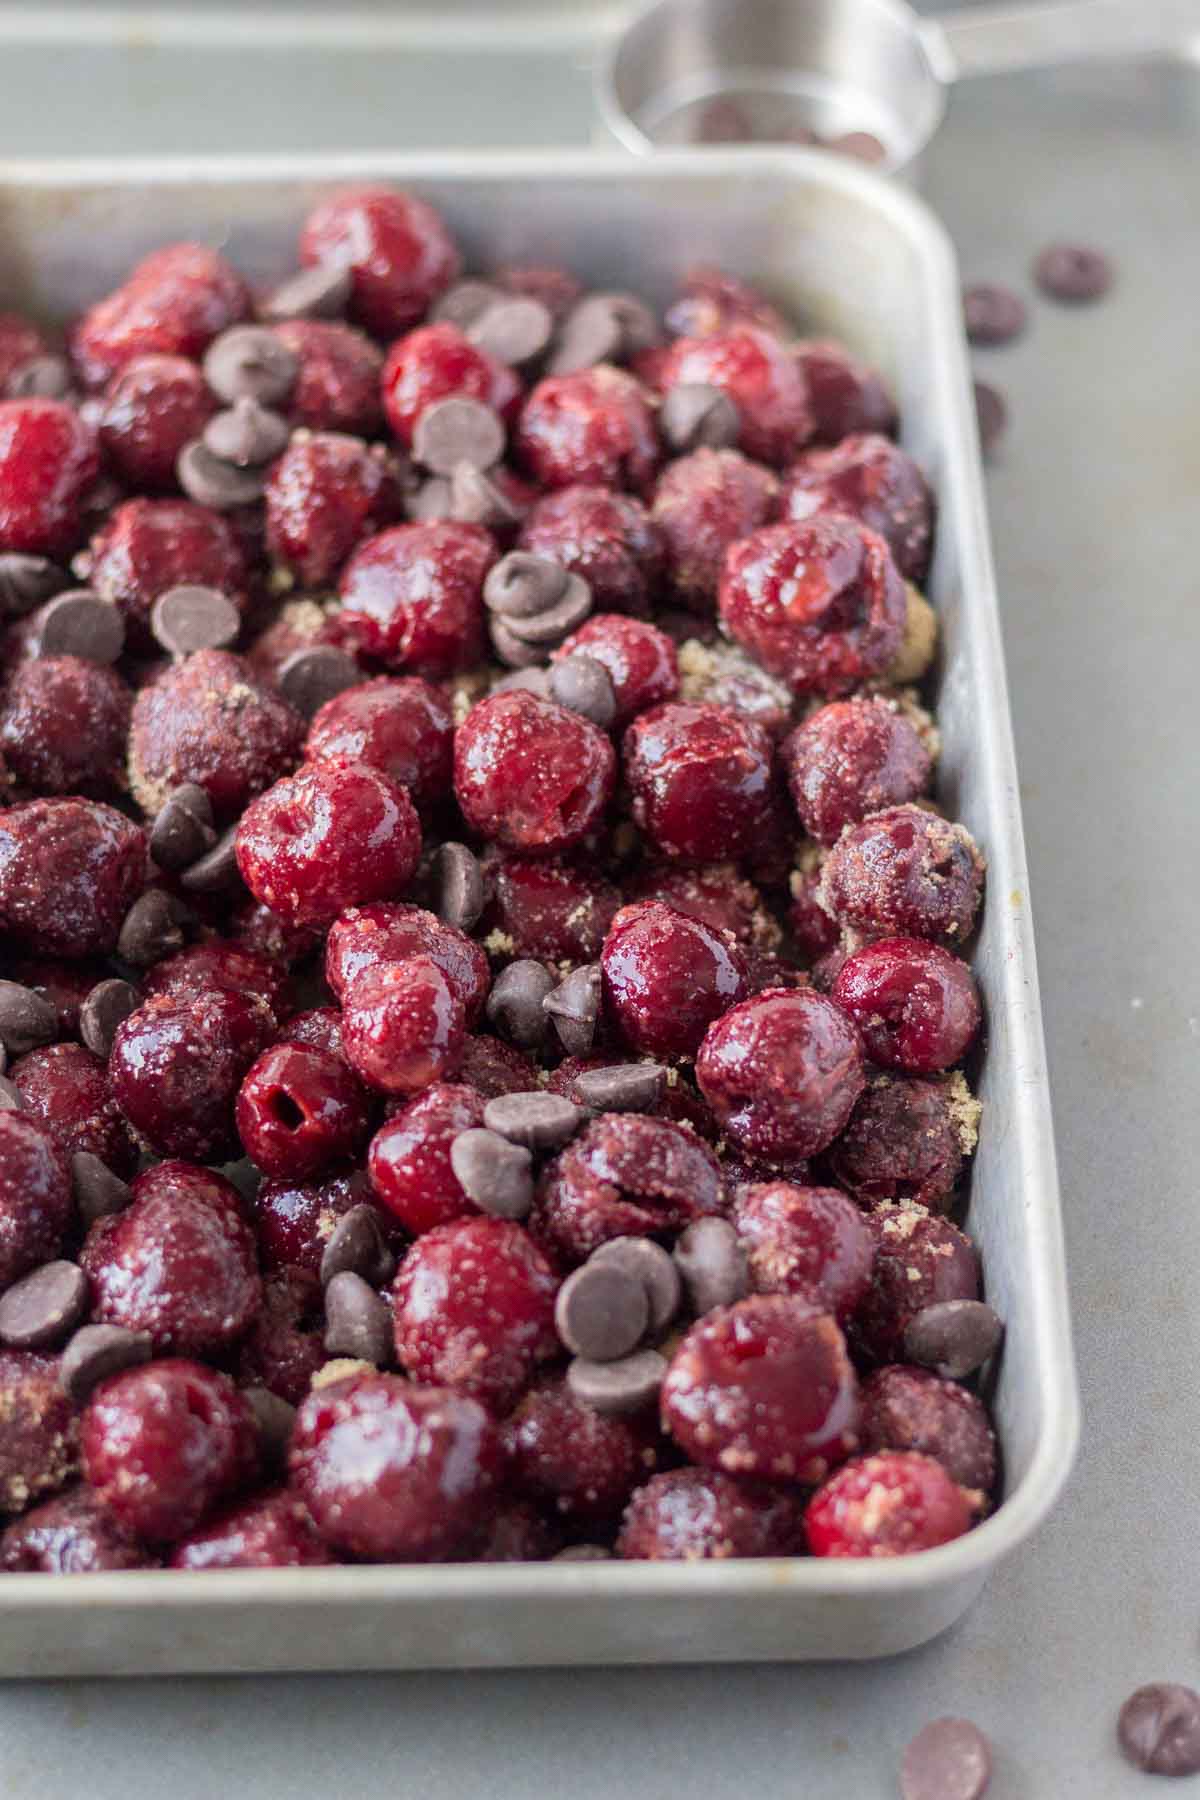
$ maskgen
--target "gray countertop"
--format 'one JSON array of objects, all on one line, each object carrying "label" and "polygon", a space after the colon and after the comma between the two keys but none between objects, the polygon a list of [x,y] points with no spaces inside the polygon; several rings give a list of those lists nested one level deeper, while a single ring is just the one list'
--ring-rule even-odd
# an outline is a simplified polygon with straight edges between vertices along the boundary
[{"label": "gray countertop", "polygon": [[[9,1685],[0,1695],[0,1793],[20,1799],[85,1792],[92,1800],[390,1794],[448,1800],[525,1800],[538,1789],[583,1800],[659,1800],[677,1794],[867,1800],[894,1794],[900,1748],[929,1716],[963,1711],[990,1733],[997,1751],[994,1800],[1132,1800],[1148,1787],[1113,1750],[1114,1711],[1131,1687],[1155,1678],[1200,1684],[1200,1597],[1194,1524],[1200,1469],[1193,1372],[1200,1357],[1200,1241],[1188,1214],[1200,1165],[1200,960],[1197,956],[1200,579],[1196,547],[1200,497],[1200,342],[1194,317],[1200,285],[1199,76],[1165,67],[993,81],[959,94],[932,158],[928,192],[951,226],[968,276],[1022,279],[1033,250],[1060,234],[1102,244],[1118,259],[1120,283],[1104,305],[1079,313],[1037,304],[1027,340],[976,359],[1011,399],[1012,430],[989,480],[1029,846],[1085,1411],[1083,1454],[1063,1505],[1033,1543],[999,1574],[964,1623],[928,1648],[882,1664]],[[20,121],[6,108],[0,152],[22,148]]]}]

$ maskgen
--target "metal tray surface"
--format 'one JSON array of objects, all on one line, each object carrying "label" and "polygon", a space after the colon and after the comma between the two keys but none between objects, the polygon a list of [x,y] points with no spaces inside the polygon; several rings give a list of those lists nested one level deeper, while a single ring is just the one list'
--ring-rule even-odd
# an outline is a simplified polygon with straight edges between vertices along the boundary
[{"label": "metal tray surface", "polygon": [[1011,727],[953,254],[941,227],[912,195],[864,170],[811,152],[737,151],[632,162],[620,156],[521,153],[0,164],[0,296],[48,316],[65,317],[117,280],[135,258],[161,242],[189,235],[222,246],[252,279],[276,277],[290,266],[297,227],[312,199],[341,179],[373,177],[410,185],[444,209],[472,261],[560,258],[587,278],[624,281],[660,298],[691,261],[718,260],[763,285],[811,329],[840,335],[886,370],[898,390],[906,445],[925,464],[939,496],[940,530],[930,589],[943,625],[943,669],[936,703],[944,742],[938,796],[979,837],[989,857],[988,898],[974,961],[988,1013],[988,1043],[978,1087],[985,1108],[968,1221],[983,1254],[987,1291],[1009,1326],[994,1403],[1005,1452],[1006,1498],[995,1515],[966,1537],[929,1553],[884,1563],[777,1560],[692,1564],[382,1566],[289,1572],[133,1573],[72,1579],[13,1575],[0,1582],[0,1674],[26,1676],[865,1658],[906,1650],[936,1635],[963,1613],[995,1565],[1031,1533],[1062,1491],[1077,1445],[1078,1407],[1067,1308],[1060,1211]]}]

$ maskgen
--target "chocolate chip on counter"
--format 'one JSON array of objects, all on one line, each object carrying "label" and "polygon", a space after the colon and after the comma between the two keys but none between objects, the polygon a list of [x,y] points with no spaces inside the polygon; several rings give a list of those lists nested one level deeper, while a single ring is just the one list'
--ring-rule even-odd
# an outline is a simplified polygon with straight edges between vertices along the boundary
[{"label": "chocolate chip on counter", "polygon": [[563,375],[589,368],[596,364],[621,361],[662,341],[658,321],[652,309],[636,295],[615,292],[589,294],[578,302],[563,323],[558,343],[548,365],[550,374]]},{"label": "chocolate chip on counter", "polygon": [[48,354],[31,358],[16,369],[8,378],[5,388],[6,399],[37,398],[62,400],[72,392],[73,380],[70,364],[64,356]]},{"label": "chocolate chip on counter", "polygon": [[987,382],[975,378],[973,387],[976,415],[982,454],[986,458],[990,456],[1006,432],[1008,423],[1008,405],[999,390]]},{"label": "chocolate chip on counter", "polygon": [[247,395],[266,407],[285,401],[294,384],[300,367],[299,358],[270,327],[238,324],[221,333],[205,352],[202,365],[206,380],[218,397],[230,403]]},{"label": "chocolate chip on counter", "polygon": [[352,293],[353,279],[348,269],[326,264],[303,269],[287,279],[269,293],[259,306],[259,316],[266,321],[280,321],[297,318],[340,319],[345,313]]},{"label": "chocolate chip on counter", "polygon": [[441,294],[429,309],[429,321],[450,323],[465,333],[470,325],[488,309],[504,297],[502,291],[486,281],[470,278],[455,283]]},{"label": "chocolate chip on counter", "polygon": [[280,665],[277,680],[284,697],[307,719],[311,719],[326,702],[345,690],[362,683],[365,676],[352,656],[332,645],[316,645],[294,651]]},{"label": "chocolate chip on counter", "polygon": [[248,395],[236,400],[231,408],[219,412],[208,422],[202,435],[202,443],[216,458],[240,467],[258,468],[281,455],[290,438],[290,425],[282,416],[265,408]]},{"label": "chocolate chip on counter", "polygon": [[324,1339],[325,1350],[332,1356],[360,1359],[380,1367],[391,1361],[393,1345],[392,1320],[389,1307],[361,1275],[347,1270],[334,1275],[325,1289],[326,1328]]},{"label": "chocolate chip on counter", "polygon": [[217,893],[231,890],[239,885],[241,880],[235,852],[237,828],[236,824],[227,828],[210,850],[184,871],[180,878],[181,885],[190,891],[200,893]]},{"label": "chocolate chip on counter", "polygon": [[727,448],[736,444],[741,428],[741,417],[737,404],[722,390],[708,383],[683,383],[669,389],[665,395],[659,413],[659,429],[670,447],[682,455],[702,447]]},{"label": "chocolate chip on counter", "polygon": [[71,586],[71,576],[47,558],[20,552],[0,552],[0,614],[10,617],[23,616]]},{"label": "chocolate chip on counter", "polygon": [[530,1150],[489,1129],[473,1128],[459,1133],[451,1143],[450,1154],[451,1167],[464,1192],[483,1212],[496,1217],[521,1220],[531,1211],[534,1193]]},{"label": "chocolate chip on counter", "polygon": [[451,517],[452,509],[451,481],[443,476],[434,476],[405,490],[403,504],[405,516],[410,522],[421,522]]},{"label": "chocolate chip on counter", "polygon": [[84,1325],[73,1335],[62,1354],[58,1377],[60,1386],[76,1405],[84,1404],[96,1386],[109,1377],[150,1360],[154,1344],[149,1332],[137,1332],[107,1324]]},{"label": "chocolate chip on counter", "polygon": [[566,1547],[548,1559],[552,1563],[592,1562],[613,1560],[613,1552],[604,1546],[592,1544],[574,1544]]},{"label": "chocolate chip on counter", "polygon": [[532,296],[515,295],[499,297],[471,320],[465,328],[467,337],[475,346],[504,364],[516,369],[536,360],[548,349],[554,331],[554,321],[548,307]]},{"label": "chocolate chip on counter", "polygon": [[1136,1690],[1125,1702],[1118,1717],[1117,1732],[1119,1745],[1127,1760],[1143,1772],[1181,1778],[1200,1771],[1200,1694],[1191,1688],[1177,1683],[1150,1683]]},{"label": "chocolate chip on counter", "polygon": [[21,984],[0,979],[0,1042],[8,1056],[16,1057],[55,1041],[59,1034],[58,1011],[43,995]]},{"label": "chocolate chip on counter", "polygon": [[487,1017],[501,1035],[521,1049],[538,1049],[546,1039],[548,1024],[542,1004],[555,985],[554,978],[542,963],[529,959],[518,959],[503,969],[492,984],[486,1004]]},{"label": "chocolate chip on counter", "polygon": [[82,1224],[88,1228],[98,1219],[123,1211],[132,1199],[132,1191],[129,1185],[118,1177],[99,1157],[90,1152],[74,1152],[70,1160],[76,1207]]},{"label": "chocolate chip on counter", "polygon": [[125,635],[123,618],[117,606],[86,590],[74,590],[60,594],[43,607],[36,622],[37,651],[42,657],[73,656],[106,665],[115,663],[123,652]]},{"label": "chocolate chip on counter", "polygon": [[612,723],[616,713],[616,698],[612,679],[606,667],[594,657],[580,653],[568,657],[550,667],[548,678],[550,696],[562,705],[588,719],[602,729],[607,729]]},{"label": "chocolate chip on counter", "polygon": [[539,1153],[557,1150],[574,1136],[584,1121],[583,1111],[564,1097],[541,1090],[497,1096],[486,1103],[483,1115],[485,1127],[511,1142]]},{"label": "chocolate chip on counter", "polygon": [[452,396],[425,407],[417,419],[413,434],[413,453],[416,460],[437,474],[449,477],[458,464],[464,462],[481,469],[490,468],[503,457],[505,442],[504,426],[498,414],[484,403],[462,396]]},{"label": "chocolate chip on counter", "polygon": [[1103,252],[1090,247],[1067,243],[1055,243],[1045,248],[1036,258],[1033,267],[1034,278],[1042,292],[1052,299],[1071,304],[1088,303],[1104,296],[1112,285],[1114,273],[1111,261]]},{"label": "chocolate chip on counter", "polygon": [[904,1333],[904,1352],[909,1361],[930,1368],[943,1377],[962,1379],[982,1366],[997,1351],[1003,1336],[1003,1323],[995,1311],[983,1301],[955,1300],[934,1303],[924,1308],[909,1321]]},{"label": "chocolate chip on counter", "polygon": [[10,1079],[0,1076],[0,1111],[26,1111],[24,1097],[16,1086]]},{"label": "chocolate chip on counter", "polygon": [[572,1090],[582,1104],[598,1112],[647,1112],[658,1104],[665,1090],[667,1071],[663,1064],[645,1063],[619,1064],[581,1072],[573,1081]]},{"label": "chocolate chip on counter", "polygon": [[596,1362],[577,1357],[568,1366],[566,1376],[568,1386],[578,1399],[593,1410],[606,1415],[619,1415],[635,1413],[650,1405],[657,1397],[667,1370],[667,1360],[656,1350],[646,1349],[612,1362]]},{"label": "chocolate chip on counter", "polygon": [[274,1471],[282,1468],[285,1463],[296,1416],[297,1408],[264,1386],[256,1384],[242,1389],[243,1396],[253,1411],[259,1434],[259,1446],[264,1460]]},{"label": "chocolate chip on counter", "polygon": [[493,531],[503,530],[520,523],[521,512],[487,471],[479,469],[466,461],[455,466],[449,480],[449,516],[460,522],[479,524]]},{"label": "chocolate chip on counter", "polygon": [[555,1320],[560,1340],[572,1354],[594,1362],[608,1363],[625,1357],[637,1347],[649,1324],[649,1301],[643,1281],[616,1261],[589,1261],[573,1271],[562,1284],[556,1297]]},{"label": "chocolate chip on counter", "polygon": [[991,1772],[990,1746],[986,1737],[972,1722],[962,1718],[947,1717],[930,1721],[909,1744],[902,1759],[900,1784],[903,1800],[981,1800],[989,1784]]},{"label": "chocolate chip on counter", "polygon": [[749,1290],[748,1263],[734,1228],[726,1219],[709,1216],[693,1221],[679,1236],[674,1249],[674,1259],[680,1274],[691,1311],[698,1318],[719,1306],[729,1305],[746,1296]]},{"label": "chocolate chip on counter", "polygon": [[594,963],[574,970],[546,995],[542,1003],[553,1024],[564,1052],[572,1056],[586,1055],[592,1048],[600,1012],[601,973],[599,963]]},{"label": "chocolate chip on counter", "polygon": [[113,977],[97,983],[89,992],[80,1008],[79,1035],[86,1048],[106,1061],[111,1051],[113,1039],[119,1026],[141,1003],[137,989],[130,983]]},{"label": "chocolate chip on counter", "polygon": [[326,1288],[336,1275],[348,1272],[353,1273],[375,1288],[385,1285],[395,1273],[395,1259],[384,1239],[378,1214],[374,1206],[364,1203],[351,1208],[340,1218],[325,1247],[320,1266],[320,1281]]},{"label": "chocolate chip on counter", "polygon": [[886,145],[873,133],[859,130],[847,132],[825,140],[825,147],[836,153],[870,165],[878,165],[887,161],[888,153]]},{"label": "chocolate chip on counter", "polygon": [[1028,322],[1028,311],[1024,299],[1012,289],[996,283],[976,283],[965,288],[962,295],[964,322],[968,341],[975,346],[990,347],[1006,344],[1022,334]]},{"label": "chocolate chip on counter", "polygon": [[243,468],[214,454],[199,437],[183,447],[176,461],[176,475],[182,490],[192,501],[218,511],[229,511],[253,504],[262,498],[265,488],[265,472],[260,469]]},{"label": "chocolate chip on counter", "polygon": [[36,1350],[57,1346],[74,1331],[87,1312],[89,1295],[88,1279],[76,1263],[57,1259],[42,1266],[24,1277],[0,1296],[0,1342],[10,1348]]},{"label": "chocolate chip on counter", "polygon": [[190,920],[190,912],[176,897],[159,888],[150,888],[140,896],[126,915],[118,935],[117,952],[121,959],[137,968],[148,968],[182,948],[185,941],[184,925]]},{"label": "chocolate chip on counter", "polygon": [[197,783],[183,783],[170,793],[155,819],[149,837],[151,856],[161,868],[173,873],[186,868],[213,846],[217,836],[213,821],[213,811],[207,791]]},{"label": "chocolate chip on counter", "polygon": [[535,617],[554,606],[567,590],[568,574],[558,563],[525,551],[511,551],[493,565],[485,579],[482,592],[485,607],[509,621]]},{"label": "chocolate chip on counter", "polygon": [[202,650],[226,648],[236,640],[240,627],[240,614],[231,600],[219,589],[197,584],[180,584],[165,591],[154,603],[150,617],[151,631],[160,646],[174,656],[184,657]]},{"label": "chocolate chip on counter", "polygon": [[648,1328],[655,1337],[662,1333],[678,1313],[682,1296],[681,1277],[670,1253],[650,1238],[626,1236],[604,1242],[593,1253],[585,1267],[603,1263],[618,1267],[634,1279],[640,1281],[645,1291],[648,1305]]},{"label": "chocolate chip on counter", "polygon": [[446,923],[464,932],[469,932],[481,916],[485,903],[485,885],[480,861],[466,845],[448,840],[438,848],[433,860],[433,875],[436,886],[436,913]]}]

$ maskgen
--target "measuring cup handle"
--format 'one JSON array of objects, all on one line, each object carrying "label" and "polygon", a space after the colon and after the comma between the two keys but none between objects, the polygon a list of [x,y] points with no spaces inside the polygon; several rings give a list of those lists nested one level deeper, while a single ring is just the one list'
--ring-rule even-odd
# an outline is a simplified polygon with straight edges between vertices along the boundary
[{"label": "measuring cup handle", "polygon": [[1200,5],[1197,0],[1065,0],[1061,5],[965,10],[924,19],[919,29],[937,76],[948,82],[977,75],[1043,67],[1083,60],[1126,57],[1172,51],[1200,38]]}]

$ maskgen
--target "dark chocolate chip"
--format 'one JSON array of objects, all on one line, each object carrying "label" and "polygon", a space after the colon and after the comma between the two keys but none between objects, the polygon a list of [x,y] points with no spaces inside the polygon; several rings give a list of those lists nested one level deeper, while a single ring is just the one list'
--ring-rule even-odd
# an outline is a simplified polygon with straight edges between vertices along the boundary
[{"label": "dark chocolate chip", "polygon": [[157,642],[172,655],[182,657],[204,650],[226,648],[236,640],[240,626],[240,614],[231,600],[219,589],[197,584],[181,584],[166,590],[154,603],[150,617],[151,630]]},{"label": "dark chocolate chip", "polygon": [[88,1308],[89,1290],[87,1278],[77,1264],[63,1259],[45,1264],[24,1277],[0,1296],[0,1342],[13,1349],[38,1350],[56,1346],[71,1334],[85,1316]]},{"label": "dark chocolate chip", "polygon": [[704,1217],[689,1224],[680,1235],[674,1249],[674,1259],[680,1274],[691,1311],[698,1318],[719,1306],[729,1305],[746,1296],[749,1290],[749,1276],[746,1256],[733,1226],[724,1218]]},{"label": "dark chocolate chip", "polygon": [[149,842],[152,857],[160,867],[170,872],[176,872],[189,866],[215,844],[217,835],[213,822],[213,810],[206,790],[196,783],[185,783],[173,790],[158,813],[151,830]]},{"label": "dark chocolate chip", "polygon": [[667,1370],[667,1360],[656,1350],[646,1349],[614,1361],[601,1363],[578,1357],[568,1365],[566,1378],[569,1388],[580,1401],[595,1411],[607,1415],[635,1414],[656,1400]]},{"label": "dark chocolate chip", "polygon": [[1125,1757],[1140,1771],[1172,1777],[1183,1777],[1200,1772],[1200,1694],[1188,1686],[1174,1683],[1151,1683],[1138,1688],[1125,1702],[1120,1711],[1117,1728],[1118,1742]]},{"label": "dark chocolate chip", "polygon": [[825,148],[868,165],[878,165],[886,162],[889,153],[885,144],[873,133],[859,130],[847,132],[825,140]]},{"label": "dark chocolate chip", "polygon": [[568,574],[558,563],[525,551],[512,551],[495,563],[485,579],[482,591],[485,607],[510,622],[534,617],[555,606],[567,591]]},{"label": "dark chocolate chip", "polygon": [[321,264],[299,271],[279,285],[259,304],[259,314],[265,321],[280,321],[297,318],[340,319],[345,314],[352,292],[353,279],[349,269]]},{"label": "dark chocolate chip", "polygon": [[481,470],[464,461],[455,467],[449,480],[449,516],[460,522],[479,524],[492,531],[502,531],[520,522],[521,512],[487,471]]},{"label": "dark chocolate chip", "polygon": [[0,1111],[26,1111],[24,1097],[16,1086],[10,1079],[0,1076]]},{"label": "dark chocolate chip", "polygon": [[649,1302],[643,1281],[617,1262],[592,1260],[575,1269],[560,1286],[556,1299],[555,1322],[560,1340],[572,1354],[594,1362],[608,1363],[625,1357],[638,1345],[649,1324]]},{"label": "dark chocolate chip", "polygon": [[449,476],[458,464],[465,462],[479,469],[489,469],[503,457],[505,442],[504,426],[497,413],[481,402],[462,396],[452,396],[425,407],[417,419],[413,434],[413,453],[416,460],[437,474]]},{"label": "dark chocolate chip", "polygon": [[299,371],[299,358],[270,327],[239,324],[225,331],[212,342],[203,358],[204,375],[213,392],[230,404],[245,395],[268,407],[284,401],[290,393]]},{"label": "dark chocolate chip", "polygon": [[484,878],[479,860],[468,847],[458,842],[449,841],[440,846],[433,859],[433,873],[437,886],[436,912],[443,921],[461,931],[469,932],[477,922],[483,911],[485,902]]},{"label": "dark chocolate chip", "polygon": [[1003,1337],[1003,1323],[994,1310],[982,1301],[956,1300],[934,1303],[924,1308],[909,1321],[904,1333],[904,1351],[909,1361],[932,1369],[941,1376],[962,1379],[980,1368],[997,1350]]},{"label": "dark chocolate chip", "polygon": [[132,1199],[132,1189],[97,1156],[90,1152],[80,1151],[71,1155],[71,1170],[77,1210],[82,1224],[88,1228],[98,1219],[123,1211]]},{"label": "dark chocolate chip", "polygon": [[930,1721],[909,1744],[902,1759],[900,1784],[903,1800],[981,1800],[989,1784],[991,1772],[991,1758],[988,1740],[976,1725],[966,1719],[946,1717]]},{"label": "dark chocolate chip", "polygon": [[1010,288],[995,283],[976,283],[963,290],[963,312],[967,338],[973,345],[988,347],[1006,344],[1022,334],[1027,325],[1028,313],[1024,299]]},{"label": "dark chocolate chip", "polygon": [[184,888],[197,893],[217,893],[232,890],[240,884],[241,879],[235,852],[237,828],[236,824],[227,828],[209,851],[186,869],[180,877],[181,884]]},{"label": "dark chocolate chip", "polygon": [[516,295],[499,297],[466,326],[466,335],[474,345],[503,364],[516,368],[537,360],[548,349],[554,330],[554,322],[548,307],[532,296]]},{"label": "dark chocolate chip", "polygon": [[29,359],[9,375],[5,388],[5,395],[7,399],[40,398],[60,400],[70,395],[73,385],[72,371],[66,358],[58,355],[48,354]]},{"label": "dark chocolate chip", "polygon": [[10,617],[23,616],[71,586],[71,576],[47,558],[20,552],[0,552],[0,614]]},{"label": "dark chocolate chip", "polygon": [[365,677],[352,656],[332,645],[315,645],[292,652],[281,664],[278,673],[278,684],[286,699],[307,719],[311,719],[326,702],[348,688],[361,684]]},{"label": "dark chocolate chip", "polygon": [[[531,664],[526,666],[512,668],[507,674],[493,678],[489,692],[496,693],[517,690],[531,691],[543,698],[549,698],[548,668],[540,664]],[[513,639],[511,644],[516,645],[518,640]]]},{"label": "dark chocolate chip", "polygon": [[502,626],[505,633],[524,645],[541,648],[545,652],[559,644],[585,621],[591,611],[591,589],[579,575],[569,574],[561,597],[556,602],[538,613],[528,616],[507,616],[492,623]]},{"label": "dark chocolate chip", "polygon": [[325,1289],[326,1327],[324,1339],[325,1349],[331,1356],[357,1358],[383,1367],[391,1360],[393,1343],[391,1310],[365,1279],[356,1273],[347,1270],[334,1275]]},{"label": "dark chocolate chip", "polygon": [[542,963],[529,959],[519,959],[503,969],[492,984],[486,1004],[487,1018],[501,1035],[520,1048],[528,1050],[539,1048],[546,1039],[548,1023],[541,1003],[554,987],[554,978]]},{"label": "dark chocolate chip", "polygon": [[736,444],[741,428],[740,412],[735,402],[721,388],[705,383],[683,383],[668,389],[659,412],[660,431],[667,442],[677,453],[686,454],[702,447],[727,448]]},{"label": "dark chocolate chip", "polygon": [[565,1548],[549,1558],[549,1562],[560,1563],[580,1562],[584,1563],[613,1560],[613,1552],[604,1546],[592,1544],[575,1544]]},{"label": "dark chocolate chip", "polygon": [[54,1042],[59,1034],[58,1011],[43,995],[21,984],[0,979],[0,1040],[8,1056],[17,1057],[31,1050]]},{"label": "dark chocolate chip", "polygon": [[489,1129],[473,1128],[459,1133],[452,1142],[450,1152],[451,1167],[465,1194],[486,1214],[508,1219],[524,1219],[531,1210],[534,1195],[530,1150]]},{"label": "dark chocolate chip", "polygon": [[486,1128],[513,1143],[540,1153],[557,1150],[574,1136],[584,1120],[585,1114],[567,1098],[541,1090],[497,1096],[486,1103],[483,1116]]},{"label": "dark chocolate chip", "polygon": [[465,333],[471,324],[499,300],[503,298],[502,291],[486,281],[467,279],[454,284],[440,295],[430,308],[428,316],[431,321],[450,323]]},{"label": "dark chocolate chip", "polygon": [[982,454],[986,458],[992,454],[1007,430],[1008,420],[1008,405],[999,390],[989,383],[975,378],[973,386],[976,416]]},{"label": "dark chocolate chip", "polygon": [[591,1050],[599,1018],[601,979],[600,964],[594,963],[574,970],[546,995],[542,1003],[544,1011],[550,1016],[562,1047],[566,1055],[585,1056]]},{"label": "dark chocolate chip", "polygon": [[503,618],[493,616],[490,622],[489,631],[492,647],[498,660],[506,667],[518,670],[524,670],[544,665],[553,646],[525,642],[513,634]]},{"label": "dark chocolate chip", "polygon": [[403,503],[406,519],[417,522],[448,518],[452,516],[452,493],[450,480],[443,476],[434,476],[406,490]]},{"label": "dark chocolate chip", "polygon": [[613,1264],[643,1285],[648,1303],[648,1328],[655,1337],[664,1331],[678,1313],[682,1297],[681,1277],[670,1253],[650,1238],[627,1236],[609,1240],[598,1247],[585,1266]]},{"label": "dark chocolate chip", "polygon": [[233,406],[216,414],[205,427],[202,437],[205,446],[216,458],[241,468],[258,468],[282,454],[290,438],[290,425],[282,416],[265,408],[251,397],[243,396],[234,402]]},{"label": "dark chocolate chip", "polygon": [[395,1259],[384,1239],[376,1207],[364,1203],[351,1208],[340,1218],[325,1247],[320,1266],[320,1281],[324,1287],[338,1274],[351,1271],[375,1288],[385,1285],[395,1273]]},{"label": "dark chocolate chip", "polygon": [[176,897],[159,888],[149,888],[134,904],[126,915],[118,937],[117,951],[121,959],[137,968],[148,968],[182,948],[185,941],[184,925],[190,920],[190,912]]},{"label": "dark chocolate chip", "polygon": [[580,1103],[598,1112],[649,1112],[661,1101],[666,1086],[667,1070],[662,1064],[644,1063],[620,1064],[583,1071],[573,1080],[572,1091]]},{"label": "dark chocolate chip", "polygon": [[1090,247],[1067,243],[1056,243],[1045,248],[1036,258],[1033,267],[1034,278],[1044,294],[1058,301],[1073,304],[1088,303],[1104,296],[1112,286],[1114,273],[1111,261],[1103,252]]},{"label": "dark chocolate chip", "polygon": [[259,1434],[259,1447],[265,1463],[274,1471],[280,1471],[285,1465],[297,1411],[296,1407],[264,1386],[252,1385],[242,1390],[243,1396],[253,1411]]},{"label": "dark chocolate chip", "polygon": [[111,1376],[150,1360],[154,1344],[149,1332],[137,1332],[107,1324],[85,1325],[73,1335],[62,1354],[58,1375],[60,1387],[76,1405],[83,1405],[97,1385]]},{"label": "dark chocolate chip", "polygon": [[140,997],[135,987],[123,980],[113,978],[101,981],[91,989],[81,1006],[79,1020],[79,1034],[84,1045],[97,1056],[107,1060],[117,1028],[140,1005]]},{"label": "dark chocolate chip", "polygon": [[177,479],[185,494],[196,503],[218,511],[228,511],[251,505],[261,499],[265,486],[265,473],[260,469],[240,468],[235,464],[215,455],[201,439],[194,439],[180,451],[176,464]]},{"label": "dark chocolate chip", "polygon": [[550,374],[562,375],[590,368],[596,364],[622,361],[660,341],[661,336],[657,319],[652,310],[637,296],[624,293],[594,293],[586,296],[575,305],[563,324],[560,337],[549,364]]},{"label": "dark chocolate chip", "polygon": [[604,731],[611,725],[616,713],[616,698],[612,679],[606,667],[594,657],[579,652],[551,665],[548,678],[550,696],[562,705],[586,718]]},{"label": "dark chocolate chip", "polygon": [[123,618],[117,606],[86,590],[63,592],[43,607],[37,619],[36,634],[39,654],[44,657],[71,655],[106,665],[115,663],[123,652],[125,635]]},{"label": "dark chocolate chip", "polygon": [[743,108],[730,98],[719,95],[705,104],[696,122],[695,141],[706,144],[725,143],[747,143],[753,141],[755,134],[751,121]]}]

